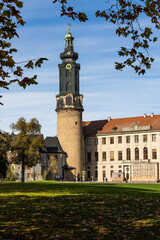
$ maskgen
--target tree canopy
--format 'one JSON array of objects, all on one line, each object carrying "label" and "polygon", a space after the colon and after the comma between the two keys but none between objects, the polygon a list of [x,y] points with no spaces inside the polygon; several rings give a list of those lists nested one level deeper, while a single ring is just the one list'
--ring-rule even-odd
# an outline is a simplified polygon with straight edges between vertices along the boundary
[{"label": "tree canopy", "polygon": [[58,165],[56,157],[52,155],[48,155],[48,165],[45,171],[44,172],[44,178],[47,180],[51,180],[55,179],[56,174],[58,174]]},{"label": "tree canopy", "polygon": [[[105,2],[104,10],[99,10],[97,5],[97,10],[95,14],[97,18],[102,18],[111,23],[117,25],[116,30],[117,36],[122,36],[131,40],[131,46],[127,48],[126,46],[122,46],[118,53],[120,57],[125,57],[125,60],[122,62],[115,62],[115,67],[117,70],[121,70],[128,66],[134,69],[134,71],[140,75],[145,73],[147,69],[151,69],[151,65],[154,61],[154,59],[149,53],[149,48],[151,44],[157,41],[157,37],[154,34],[154,29],[160,30],[160,0],[109,0]],[[66,16],[74,20],[78,20],[81,22],[85,22],[89,20],[86,12],[80,12],[75,10],[72,5],[68,0],[54,0],[53,3],[59,3],[61,7],[61,16]],[[145,17],[145,26],[142,28],[140,18]],[[149,20],[149,26],[148,23],[148,18]]]},{"label": "tree canopy", "polygon": [[11,142],[11,138],[8,133],[7,133],[0,131],[0,178],[4,179],[6,176],[7,167],[8,163],[7,158],[7,152],[10,148],[11,144],[10,146]]},{"label": "tree canopy", "polygon": [[[0,88],[2,88],[9,89],[9,85],[13,83],[18,83],[20,87],[26,88],[26,86],[33,84],[38,84],[36,80],[37,76],[37,75],[31,76],[33,77],[28,77],[24,75],[24,69],[32,69],[36,67],[41,67],[42,64],[44,60],[48,60],[45,58],[35,59],[31,59],[28,61],[22,61],[21,63],[17,63],[15,59],[15,54],[18,50],[12,46],[11,40],[16,37],[19,38],[19,36],[17,32],[17,29],[18,25],[24,26],[25,22],[22,17],[20,13],[20,9],[21,10],[23,6],[23,2],[19,0],[2,0],[0,3]],[[1,95],[0,98],[2,97]]]},{"label": "tree canopy", "polygon": [[25,180],[25,167],[31,167],[35,165],[40,159],[39,148],[44,146],[44,142],[43,135],[39,132],[41,132],[41,126],[36,118],[31,119],[28,123],[25,118],[21,117],[22,118],[19,118],[17,122],[12,124],[12,130],[18,132],[18,134],[14,136],[12,143],[12,149],[15,153],[12,160],[14,163],[21,164],[22,168],[22,169],[21,179],[23,183]]}]

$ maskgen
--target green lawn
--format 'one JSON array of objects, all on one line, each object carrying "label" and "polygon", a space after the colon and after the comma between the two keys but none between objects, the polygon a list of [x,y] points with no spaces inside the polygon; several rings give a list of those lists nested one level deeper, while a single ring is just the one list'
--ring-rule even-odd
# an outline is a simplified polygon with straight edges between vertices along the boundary
[{"label": "green lawn", "polygon": [[113,184],[79,183],[66,183],[45,182],[23,183],[0,183],[0,239],[14,239],[19,240],[32,239],[36,240],[43,239],[87,239],[85,240],[94,239],[122,239],[127,240],[134,239],[138,240],[149,239],[160,239],[160,184]]}]

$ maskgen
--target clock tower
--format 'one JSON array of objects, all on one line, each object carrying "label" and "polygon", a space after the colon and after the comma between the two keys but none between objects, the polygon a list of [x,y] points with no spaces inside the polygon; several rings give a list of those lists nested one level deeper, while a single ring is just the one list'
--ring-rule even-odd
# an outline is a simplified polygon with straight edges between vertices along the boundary
[{"label": "clock tower", "polygon": [[60,56],[62,63],[58,65],[59,69],[59,93],[56,97],[57,103],[56,107],[57,115],[57,136],[63,149],[67,154],[66,162],[66,166],[64,166],[64,178],[67,180],[72,180],[76,177],[80,179],[82,170],[82,115],[83,109],[82,102],[83,96],[79,92],[79,76],[80,64],[76,63],[76,61],[78,58],[78,53],[74,52],[73,43],[74,38],[70,32],[70,28],[68,28],[68,32],[65,37],[65,47],[64,52],[60,54]]}]

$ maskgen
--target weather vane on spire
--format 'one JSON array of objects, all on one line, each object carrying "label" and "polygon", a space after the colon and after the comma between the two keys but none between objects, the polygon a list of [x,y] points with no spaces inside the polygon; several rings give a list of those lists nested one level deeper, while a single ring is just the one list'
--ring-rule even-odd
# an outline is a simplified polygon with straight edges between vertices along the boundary
[{"label": "weather vane on spire", "polygon": [[71,25],[72,24],[68,23],[68,27],[69,25],[68,30],[70,30]]}]

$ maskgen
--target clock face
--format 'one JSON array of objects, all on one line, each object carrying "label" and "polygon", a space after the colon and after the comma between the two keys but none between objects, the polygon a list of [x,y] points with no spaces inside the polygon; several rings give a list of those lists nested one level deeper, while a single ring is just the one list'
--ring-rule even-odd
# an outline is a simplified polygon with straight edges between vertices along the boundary
[{"label": "clock face", "polygon": [[71,69],[72,68],[71,64],[67,64],[66,67],[66,69]]},{"label": "clock face", "polygon": [[68,50],[67,55],[70,55],[72,53],[69,51]]}]

